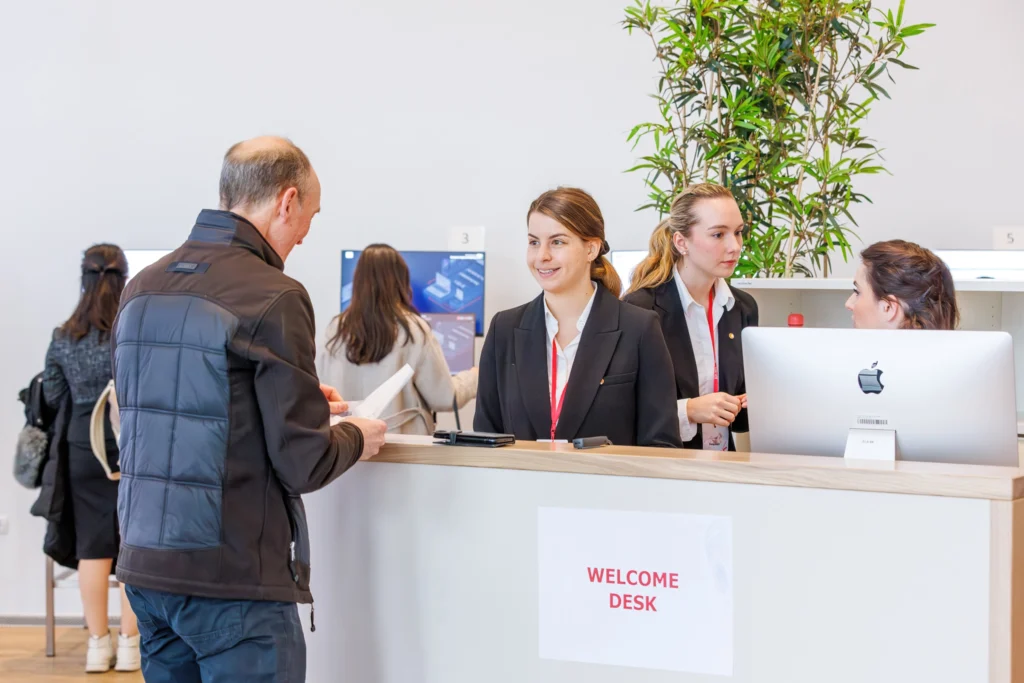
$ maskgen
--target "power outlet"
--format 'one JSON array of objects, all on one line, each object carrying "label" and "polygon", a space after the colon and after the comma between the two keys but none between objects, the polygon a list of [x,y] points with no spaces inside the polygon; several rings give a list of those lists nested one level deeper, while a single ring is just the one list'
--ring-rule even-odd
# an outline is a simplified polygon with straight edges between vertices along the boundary
[{"label": "power outlet", "polygon": [[7,516],[0,516],[0,535],[5,535],[9,533],[9,520]]},{"label": "power outlet", "polygon": [[998,226],[993,228],[993,248],[997,250],[1020,250],[1024,249],[1024,227],[1020,226]]}]

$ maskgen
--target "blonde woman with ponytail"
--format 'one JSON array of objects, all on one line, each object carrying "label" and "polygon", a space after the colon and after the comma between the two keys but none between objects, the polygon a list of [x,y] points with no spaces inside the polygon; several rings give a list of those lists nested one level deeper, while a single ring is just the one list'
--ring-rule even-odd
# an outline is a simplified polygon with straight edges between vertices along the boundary
[{"label": "blonde woman with ponytail", "polygon": [[621,282],[610,262],[602,214],[595,200],[581,189],[560,188],[543,193],[531,205],[527,213],[527,266],[543,291],[533,302],[499,313],[492,319],[482,352],[474,429],[482,432],[511,433],[519,440],[568,441],[583,437],[605,437],[616,445],[681,447],[669,353],[656,315],[620,301]]},{"label": "blonde woman with ponytail", "polygon": [[735,272],[743,241],[743,218],[730,191],[719,185],[706,183],[691,185],[674,199],[669,214],[651,236],[649,256],[635,269],[626,302],[657,313],[673,361],[676,390],[675,404],[681,436],[687,448],[714,450],[735,450],[732,433],[748,431],[741,339],[742,329],[758,324],[757,302],[747,293],[731,289],[725,280]]}]

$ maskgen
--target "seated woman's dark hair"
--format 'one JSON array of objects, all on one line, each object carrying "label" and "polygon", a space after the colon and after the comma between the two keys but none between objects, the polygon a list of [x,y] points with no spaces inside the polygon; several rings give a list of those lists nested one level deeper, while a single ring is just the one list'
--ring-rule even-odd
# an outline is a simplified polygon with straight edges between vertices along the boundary
[{"label": "seated woman's dark hair", "polygon": [[328,352],[334,354],[343,344],[348,361],[358,365],[380,362],[391,352],[397,340],[399,326],[405,331],[407,343],[411,335],[408,315],[419,315],[413,304],[409,270],[402,256],[391,246],[384,244],[372,244],[363,251],[357,263],[352,284],[352,295],[349,307],[337,317],[337,330],[327,345]]},{"label": "seated woman's dark hair", "polygon": [[955,329],[959,323],[959,312],[952,275],[945,263],[932,252],[916,244],[902,240],[893,240],[872,244],[860,253],[865,268],[867,279],[876,298],[894,300],[901,306],[904,316],[903,328],[950,330]]}]

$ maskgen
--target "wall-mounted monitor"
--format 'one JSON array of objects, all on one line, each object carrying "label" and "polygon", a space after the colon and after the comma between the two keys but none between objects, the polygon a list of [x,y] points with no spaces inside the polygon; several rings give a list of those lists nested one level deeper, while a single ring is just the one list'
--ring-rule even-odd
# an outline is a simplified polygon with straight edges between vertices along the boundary
[{"label": "wall-mounted monitor", "polygon": [[[420,313],[464,313],[475,315],[475,334],[482,337],[484,321],[485,255],[480,252],[404,251],[401,254],[409,268],[414,305]],[[341,254],[341,311],[347,308],[351,300],[353,277],[361,251],[343,250]]]},{"label": "wall-mounted monitor", "polygon": [[621,279],[623,284],[623,290],[628,289],[629,283],[633,272],[636,267],[648,254],[648,250],[624,250],[616,251],[612,250],[609,255],[612,265]]},{"label": "wall-mounted monitor", "polygon": [[155,262],[172,251],[168,249],[125,249],[124,251],[128,264],[128,280],[141,271],[141,270]]},{"label": "wall-mounted monitor", "polygon": [[475,318],[474,314],[422,313],[422,316],[430,326],[433,334],[440,345],[449,369],[453,374],[471,369],[474,365],[475,357],[475,339],[476,329]]}]

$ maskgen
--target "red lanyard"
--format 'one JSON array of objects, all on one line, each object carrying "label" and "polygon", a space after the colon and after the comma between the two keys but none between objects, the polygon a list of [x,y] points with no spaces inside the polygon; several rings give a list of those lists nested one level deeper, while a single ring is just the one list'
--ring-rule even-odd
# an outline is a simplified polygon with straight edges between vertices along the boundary
[{"label": "red lanyard", "polygon": [[561,412],[565,396],[568,381],[566,381],[566,385],[562,390],[561,394],[556,403],[557,382],[558,360],[558,352],[555,338],[552,342],[551,392],[550,398],[551,410],[551,417],[550,438],[554,442],[557,423]]},{"label": "red lanyard", "polygon": [[713,316],[714,286],[709,293],[708,304],[706,311],[710,338],[711,339],[712,353],[714,365],[714,391],[716,394],[719,390],[719,379],[717,363],[717,354],[715,348],[715,334]]}]

